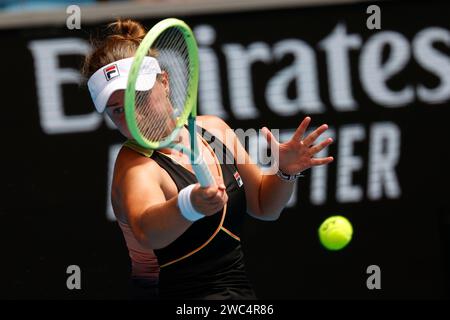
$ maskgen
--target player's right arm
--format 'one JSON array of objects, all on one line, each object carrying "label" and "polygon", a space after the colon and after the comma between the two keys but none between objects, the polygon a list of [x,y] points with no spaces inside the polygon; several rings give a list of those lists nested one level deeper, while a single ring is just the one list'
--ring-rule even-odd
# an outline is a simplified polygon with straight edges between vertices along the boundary
[{"label": "player's right arm", "polygon": [[[136,239],[145,247],[152,249],[159,249],[167,246],[179,237],[193,223],[182,216],[177,201],[177,195],[170,198],[166,197],[162,187],[164,178],[160,167],[154,160],[137,155],[134,151],[123,148],[118,157],[116,163],[112,189],[112,202],[116,215],[121,215],[118,219],[125,219],[129,224]],[[223,192],[219,191],[217,187],[202,188],[197,184],[191,195],[191,200],[195,209],[206,215],[215,214],[223,205]]]}]

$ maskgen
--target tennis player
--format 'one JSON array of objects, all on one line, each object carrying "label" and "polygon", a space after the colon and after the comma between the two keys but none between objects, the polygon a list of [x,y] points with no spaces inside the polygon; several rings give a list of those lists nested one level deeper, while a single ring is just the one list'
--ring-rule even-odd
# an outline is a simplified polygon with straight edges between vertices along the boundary
[{"label": "tennis player", "polygon": [[[313,166],[328,164],[333,161],[332,157],[314,158],[315,154],[332,143],[331,137],[315,145],[315,140],[327,130],[327,125],[322,125],[305,137],[304,136],[311,119],[306,116],[288,142],[280,144],[267,128],[262,129],[267,140],[279,153],[278,174],[264,175],[256,164],[252,161],[234,133],[229,139],[230,127],[216,116],[197,116],[199,149],[212,174],[218,183],[214,186],[203,188],[199,186],[186,155],[171,149],[163,149],[153,152],[142,148],[132,140],[125,121],[124,106],[124,92],[133,56],[145,34],[144,28],[137,22],[130,20],[119,20],[108,26],[108,33],[94,42],[94,51],[86,57],[83,69],[96,110],[101,113],[105,112],[128,140],[122,147],[116,160],[111,194],[114,211],[125,238],[132,264],[131,279],[133,298],[190,299],[255,299],[255,294],[246,274],[243,253],[240,242],[241,224],[246,213],[260,220],[277,220],[293,192],[294,182],[301,172]],[[150,53],[144,62],[153,73],[147,76],[156,79],[150,85],[137,82],[137,87],[141,85],[156,99],[167,96],[170,90],[168,76],[160,67],[156,58]],[[188,130],[184,127],[177,138],[189,147]]]}]

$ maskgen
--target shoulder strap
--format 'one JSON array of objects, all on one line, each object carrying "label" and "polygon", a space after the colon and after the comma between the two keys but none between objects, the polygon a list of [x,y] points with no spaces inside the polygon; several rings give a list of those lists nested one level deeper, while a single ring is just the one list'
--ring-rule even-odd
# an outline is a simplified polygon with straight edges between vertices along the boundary
[{"label": "shoulder strap", "polygon": [[134,140],[129,139],[122,145],[129,148],[139,153],[144,156],[149,158],[152,156],[153,152],[153,150],[149,149],[147,149],[141,146]]}]

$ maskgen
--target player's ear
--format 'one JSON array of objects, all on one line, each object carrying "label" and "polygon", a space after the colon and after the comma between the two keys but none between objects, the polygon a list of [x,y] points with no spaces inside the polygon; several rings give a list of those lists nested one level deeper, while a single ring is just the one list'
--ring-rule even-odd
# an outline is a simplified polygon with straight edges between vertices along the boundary
[{"label": "player's ear", "polygon": [[163,86],[163,87],[165,91],[166,96],[169,97],[170,92],[169,79],[169,75],[166,71],[162,71],[162,73],[158,75],[160,81]]},{"label": "player's ear", "polygon": [[158,75],[160,81],[163,85],[165,89],[168,89],[169,87],[169,75],[166,71],[162,71],[162,73]]}]

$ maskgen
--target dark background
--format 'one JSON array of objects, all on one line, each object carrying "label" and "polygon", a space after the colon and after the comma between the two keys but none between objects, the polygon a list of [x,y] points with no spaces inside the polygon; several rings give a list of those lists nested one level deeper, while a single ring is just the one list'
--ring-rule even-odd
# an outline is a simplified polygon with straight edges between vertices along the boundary
[{"label": "dark background", "polygon": [[[375,33],[390,30],[402,34],[412,47],[412,40],[419,31],[434,26],[449,30],[448,3],[428,2],[389,2],[379,3],[382,13],[382,30],[366,29],[366,4],[341,5],[181,17],[193,27],[202,24],[213,26],[217,35],[213,48],[217,54],[221,64],[223,102],[228,114],[227,122],[234,128],[295,128],[306,114],[300,111],[295,115],[283,118],[267,108],[263,94],[266,83],[275,71],[290,63],[289,57],[277,64],[255,63],[252,68],[254,97],[262,116],[255,119],[239,120],[234,117],[229,102],[225,61],[220,47],[226,43],[238,43],[245,46],[260,40],[270,45],[287,38],[301,39],[313,48],[316,55],[321,98],[327,112],[311,115],[315,126],[326,121],[337,133],[342,126],[355,123],[363,125],[366,130],[366,138],[355,145],[355,153],[363,157],[363,169],[354,174],[353,181],[366,191],[370,125],[376,122],[391,121],[401,128],[401,158],[396,170],[402,194],[396,199],[369,200],[366,195],[358,203],[341,203],[336,200],[336,169],[339,159],[329,166],[327,203],[315,206],[309,201],[310,174],[298,182],[297,205],[286,209],[277,222],[262,222],[248,217],[244,227],[243,243],[246,255],[248,273],[260,298],[275,299],[360,299],[450,298],[449,267],[450,219],[448,130],[449,100],[439,104],[427,105],[416,97],[413,103],[397,108],[388,108],[372,101],[361,86],[358,70],[360,49],[350,51],[353,96],[359,106],[356,111],[339,112],[330,103],[325,55],[317,44],[331,33],[338,23],[345,23],[348,33],[361,35],[363,46]],[[62,26],[1,30],[2,47],[0,58],[2,62],[2,135],[3,139],[0,214],[0,245],[2,256],[0,267],[0,299],[119,299],[126,298],[129,262],[124,240],[116,223],[106,219],[108,147],[123,140],[120,135],[103,124],[94,131],[60,134],[47,134],[41,129],[34,62],[28,46],[31,40],[71,37],[89,39],[89,34],[104,22],[94,25],[82,25],[82,30],[71,31]],[[326,217],[336,214],[347,216],[354,226],[354,238],[347,248],[339,252],[328,252],[318,243],[317,228]],[[408,64],[387,82],[391,90],[398,90],[407,85],[422,84],[430,88],[438,86],[441,80],[417,63],[412,54]],[[90,113],[93,107],[85,87],[67,84],[63,89],[65,111],[67,115]],[[82,290],[69,291],[66,287],[66,267],[77,264],[82,270]],[[367,267],[374,264],[381,268],[381,290],[367,290]],[[60,58],[60,65],[80,69],[82,56],[67,55]],[[435,48],[449,58],[450,46],[449,42],[436,44]],[[141,20],[149,28],[160,19]],[[335,157],[339,140],[328,151]],[[390,48],[386,48],[383,59],[388,59]]]}]

